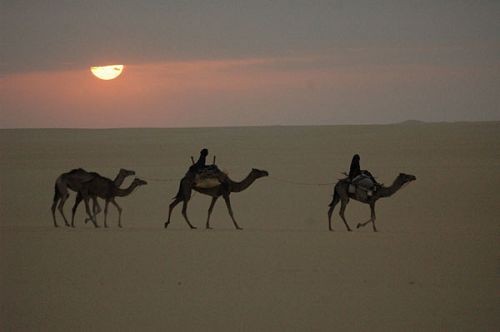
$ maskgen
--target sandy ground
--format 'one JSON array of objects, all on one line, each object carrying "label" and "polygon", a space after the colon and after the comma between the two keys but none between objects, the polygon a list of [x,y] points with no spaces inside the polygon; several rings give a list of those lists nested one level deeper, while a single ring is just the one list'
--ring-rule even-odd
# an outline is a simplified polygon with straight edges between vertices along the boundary
[{"label": "sandy ground", "polygon": [[[377,331],[402,330],[442,331],[447,330],[496,331],[500,328],[499,245],[500,123],[417,124],[370,126],[91,130],[0,130],[0,331],[153,330],[188,331],[320,331],[343,330]],[[77,229],[54,228],[50,211],[55,178],[61,173],[80,166],[113,178],[121,167],[134,170],[150,184],[117,201],[123,208],[123,229],[117,229],[117,212],[110,206],[109,229],[95,229],[84,221],[83,207],[77,212]],[[400,171],[416,175],[418,180],[377,205],[377,234],[368,227],[348,233],[335,212],[333,232],[328,232],[326,214],[333,186],[299,185],[291,182],[332,183],[348,168],[352,153],[360,153],[362,167],[370,170],[381,181],[389,185]],[[212,232],[203,229],[210,198],[196,193],[187,212],[199,230],[189,230],[177,207],[169,230],[163,228],[171,197],[176,193],[178,181],[200,148],[205,146],[235,181],[243,178],[253,167],[269,170],[270,177],[257,180],[246,192],[232,194],[233,209],[243,231],[235,231],[222,201],[217,204],[212,217]],[[347,208],[347,219],[352,227],[369,217],[369,207],[352,201]],[[69,217],[74,194],[64,208]]]}]

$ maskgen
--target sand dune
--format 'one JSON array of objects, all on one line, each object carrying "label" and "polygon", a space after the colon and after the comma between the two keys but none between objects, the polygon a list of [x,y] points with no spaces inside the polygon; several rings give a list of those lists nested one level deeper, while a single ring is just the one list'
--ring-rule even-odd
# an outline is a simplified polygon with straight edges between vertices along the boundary
[{"label": "sand dune", "polygon": [[[500,184],[500,122],[478,123],[359,126],[87,130],[0,130],[0,329],[57,331],[78,330],[272,331],[283,330],[459,330],[484,331],[499,329],[498,236],[498,188]],[[110,206],[109,229],[95,229],[84,221],[83,205],[77,213],[77,229],[54,228],[50,211],[55,179],[61,173],[79,166],[113,178],[121,167],[134,170],[150,183],[127,197],[117,199],[123,209],[123,229],[117,229],[117,212]],[[256,181],[248,190],[232,195],[233,209],[243,231],[235,231],[222,201],[217,203],[212,217],[213,231],[203,230],[210,198],[196,193],[188,210],[192,222],[201,229],[189,231],[177,207],[169,230],[163,230],[170,201],[185,170],[201,147],[206,147],[232,179],[240,180],[254,167],[267,170],[271,176]],[[328,232],[326,213],[334,185],[315,185],[335,182],[348,167],[352,153],[360,153],[362,165],[388,185],[401,172],[417,175],[417,180],[392,197],[379,201],[377,212],[379,233],[373,233],[370,227],[347,233],[335,210],[333,232]],[[352,201],[346,212],[351,228],[369,217],[369,207]],[[69,217],[74,194],[64,208]]]}]

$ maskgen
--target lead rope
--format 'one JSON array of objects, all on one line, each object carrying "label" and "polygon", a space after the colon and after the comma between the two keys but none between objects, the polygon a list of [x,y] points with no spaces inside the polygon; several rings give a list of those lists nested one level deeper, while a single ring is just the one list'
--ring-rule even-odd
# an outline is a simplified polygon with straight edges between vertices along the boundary
[{"label": "lead rope", "polygon": [[270,179],[278,182],[282,182],[296,185],[300,185],[319,186],[325,186],[334,185],[336,182],[315,183],[300,182],[283,179],[272,176],[269,176]]},{"label": "lead rope", "polygon": [[169,179],[155,178],[143,178],[144,180],[156,182],[166,182],[179,181],[182,179],[167,178]]},{"label": "lead rope", "polygon": [[[287,183],[297,185],[319,186],[327,186],[336,184],[337,182],[312,183],[305,182],[301,182],[284,179],[272,176],[268,176],[269,179],[279,182]],[[148,181],[157,182],[166,182],[179,181],[182,179],[172,178],[142,178]]]}]

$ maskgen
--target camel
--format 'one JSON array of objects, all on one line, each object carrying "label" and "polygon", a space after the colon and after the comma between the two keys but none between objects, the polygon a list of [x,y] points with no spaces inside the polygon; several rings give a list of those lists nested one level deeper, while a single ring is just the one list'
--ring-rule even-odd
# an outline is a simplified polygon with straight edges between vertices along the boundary
[{"label": "camel", "polygon": [[[119,173],[118,174],[113,181],[113,182],[116,187],[120,187],[128,176],[135,175],[135,171],[123,169],[120,169]],[[101,208],[99,204],[98,205],[97,196],[93,195],[89,198],[91,198],[93,202],[93,206],[92,211],[94,216],[93,220],[96,220],[96,215],[100,213],[101,212]],[[76,209],[75,205],[77,205],[76,202],[76,198],[75,201],[74,207],[75,211],[72,211],[72,219],[71,224],[73,228],[74,226],[74,218]],[[97,173],[93,172],[89,173],[91,174],[95,177],[99,177],[102,176]],[[95,223],[94,225],[97,227]]]},{"label": "camel", "polygon": [[371,222],[373,227],[373,231],[377,233],[377,229],[375,225],[376,216],[375,211],[375,204],[378,199],[392,196],[395,193],[407,184],[416,180],[416,176],[400,173],[396,178],[391,186],[387,187],[380,185],[371,197],[367,195],[359,189],[354,192],[356,193],[350,193],[348,189],[350,184],[349,180],[347,178],[339,180],[335,186],[334,191],[333,199],[329,206],[328,214],[329,230],[333,231],[331,219],[332,213],[336,205],[341,201],[341,205],[339,214],[343,221],[348,231],[352,231],[345,218],[344,213],[350,198],[366,204],[370,204],[371,216],[369,220],[363,223],[358,223],[357,228],[363,227]]},{"label": "camel", "polygon": [[128,196],[136,187],[147,184],[147,182],[138,178],[135,178],[128,188],[124,189],[119,188],[112,180],[101,176],[97,176],[90,181],[85,183],[84,183],[80,191],[79,191],[72,210],[72,227],[74,227],[74,216],[79,203],[84,200],[88,217],[85,222],[92,221],[95,227],[98,227],[95,214],[91,214],[88,203],[88,200],[96,196],[105,200],[104,215],[104,227],[107,227],[107,218],[108,206],[110,202],[115,205],[119,213],[118,226],[122,228],[121,219],[122,208],[115,202],[115,197],[121,197]]},{"label": "camel", "polygon": [[213,183],[214,179],[207,179],[207,184],[202,181],[196,182],[197,179],[189,176],[186,176],[181,180],[178,192],[169,206],[168,220],[165,222],[164,227],[167,228],[170,223],[172,212],[175,206],[181,202],[183,202],[182,214],[185,220],[191,229],[197,229],[190,222],[187,215],[187,209],[188,203],[191,197],[191,191],[194,190],[198,192],[212,197],[212,201],[208,210],[208,214],[206,224],[206,229],[211,229],[210,224],[210,217],[217,199],[222,196],[226,204],[230,216],[236,229],[242,230],[235,220],[230,200],[230,194],[233,193],[240,192],[248,188],[256,179],[270,175],[266,171],[253,168],[246,178],[239,182],[235,182],[225,175],[226,180],[222,183],[217,181]]},{"label": "camel", "polygon": [[[88,172],[81,168],[74,169],[69,172],[61,174],[57,179],[55,183],[55,192],[51,209],[52,211],[54,226],[58,227],[55,215],[56,206],[63,217],[66,226],[70,226],[64,214],[63,209],[65,203],[69,196],[68,188],[78,193],[82,189],[83,183],[90,181],[99,174],[92,172]],[[123,169],[120,170],[114,181],[117,186],[121,185],[127,176],[136,174],[134,173],[136,172]],[[94,211],[100,208],[96,200],[93,197],[94,205]]]}]

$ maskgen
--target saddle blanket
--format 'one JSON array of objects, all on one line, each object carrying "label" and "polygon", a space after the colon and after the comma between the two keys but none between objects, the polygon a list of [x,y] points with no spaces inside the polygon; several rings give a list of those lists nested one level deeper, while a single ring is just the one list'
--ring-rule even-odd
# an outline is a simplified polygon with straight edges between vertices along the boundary
[{"label": "saddle blanket", "polygon": [[212,188],[221,185],[223,181],[227,179],[227,175],[223,172],[215,165],[211,165],[203,168],[198,171],[195,176],[195,186],[199,188]]},{"label": "saddle blanket", "polygon": [[350,184],[348,189],[349,193],[353,194],[356,192],[356,188],[366,192],[370,195],[372,192],[375,185],[375,184],[371,178],[366,175],[362,174],[354,178]]},{"label": "saddle blanket", "polygon": [[195,187],[207,189],[216,187],[220,185],[221,183],[219,179],[217,178],[201,178],[198,174],[195,178]]}]

